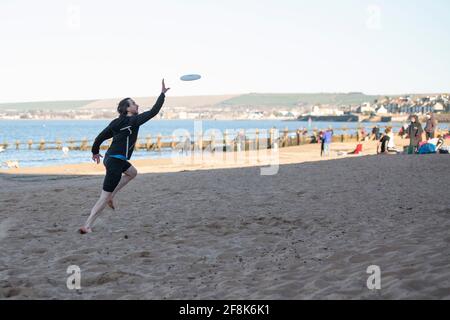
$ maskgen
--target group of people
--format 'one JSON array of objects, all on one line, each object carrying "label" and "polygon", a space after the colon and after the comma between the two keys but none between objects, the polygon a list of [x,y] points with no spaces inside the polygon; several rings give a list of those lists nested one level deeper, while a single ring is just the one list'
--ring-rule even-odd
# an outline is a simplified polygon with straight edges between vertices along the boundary
[{"label": "group of people", "polygon": [[[434,153],[436,152],[445,153],[446,147],[444,147],[445,137],[437,134],[438,124],[433,113],[428,113],[425,127],[422,126],[417,115],[411,115],[409,124],[402,126],[399,132],[399,136],[410,139],[408,150],[408,154],[419,153]],[[373,140],[378,141],[377,150],[377,154],[398,154],[404,152],[396,147],[395,140],[395,136],[392,127],[387,127],[384,133],[382,133],[379,126],[375,126],[370,133],[366,133],[364,128],[360,129],[359,134],[363,141]],[[321,143],[321,156],[330,156],[330,147],[333,136],[333,131],[331,127],[327,129],[320,131],[316,141]],[[425,140],[422,138],[425,132]]]},{"label": "group of people", "polygon": [[[421,153],[422,146],[431,152],[437,152],[444,144],[444,140],[442,135],[437,135],[438,125],[433,113],[428,113],[425,128],[423,128],[417,115],[412,115],[410,118],[410,125],[405,124],[400,130],[399,135],[403,137],[409,138],[410,142],[408,150],[408,153]],[[394,135],[392,131],[392,128],[388,127],[378,140],[377,153],[385,154],[386,153],[399,153],[401,152],[395,148]],[[426,137],[425,142],[423,139],[424,132]]]}]

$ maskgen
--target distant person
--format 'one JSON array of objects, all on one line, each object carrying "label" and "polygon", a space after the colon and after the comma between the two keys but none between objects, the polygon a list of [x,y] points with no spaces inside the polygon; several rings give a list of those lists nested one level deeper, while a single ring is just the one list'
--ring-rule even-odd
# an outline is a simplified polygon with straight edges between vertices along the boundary
[{"label": "distant person", "polygon": [[398,133],[401,138],[403,138],[406,133],[404,127],[402,127],[404,126],[400,127],[399,132],[400,133]]},{"label": "distant person", "polygon": [[427,117],[426,125],[424,130],[425,130],[426,135],[426,139],[429,140],[435,138],[435,136],[437,128],[437,122],[435,118],[434,113],[428,113],[426,117]]},{"label": "distant person", "polygon": [[333,126],[329,126],[328,129],[331,133],[332,137],[334,135],[334,131],[332,127]]},{"label": "distant person", "polygon": [[323,146],[324,150],[323,153],[325,156],[329,156],[330,154],[330,149],[332,141],[333,132],[332,129],[329,129],[325,131],[323,135]]},{"label": "distant person", "polygon": [[444,143],[445,143],[442,135],[439,135],[435,138],[430,139],[429,138],[428,143],[435,145],[436,149],[436,150],[440,150],[444,145]]},{"label": "distant person", "polygon": [[366,135],[367,135],[364,127],[362,127],[360,131],[360,136],[361,136],[360,140],[363,141],[367,140],[366,139]]},{"label": "distant person", "polygon": [[241,130],[240,130],[236,137],[236,141],[237,149],[238,152],[243,151],[245,151],[245,136],[243,131]]},{"label": "distant person", "polygon": [[111,122],[97,137],[92,147],[92,159],[99,164],[102,157],[99,152],[101,143],[113,137],[113,140],[105,156],[103,163],[106,168],[106,175],[103,184],[103,189],[99,199],[91,211],[91,213],[84,226],[79,229],[79,233],[84,234],[92,232],[92,227],[95,221],[107,205],[114,209],[113,199],[117,193],[121,189],[137,176],[137,170],[128,162],[133,152],[138,135],[139,127],[157,115],[164,104],[165,98],[165,93],[171,88],[166,88],[163,78],[161,94],[151,110],[139,114],[139,106],[130,98],[123,99],[119,104],[117,110],[120,116]]},{"label": "distant person", "polygon": [[374,126],[372,130],[372,136],[374,141],[375,139],[375,141],[380,139],[381,138],[380,131],[379,127],[378,126]]},{"label": "distant person", "polygon": [[377,154],[381,154],[398,153],[400,152],[396,149],[394,138],[394,135],[391,128],[389,126],[381,137],[378,143],[377,148]]},{"label": "distant person", "polygon": [[324,147],[325,143],[324,140],[325,142],[324,137],[324,132],[321,130],[319,133],[319,138],[321,145],[321,158],[324,154]]},{"label": "distant person", "polygon": [[387,145],[389,141],[390,137],[386,134],[382,134],[382,136],[380,140],[378,141],[377,148],[377,154],[388,154]]},{"label": "distant person", "polygon": [[389,137],[389,140],[387,148],[388,148],[388,152],[393,153],[400,153],[400,152],[397,148],[395,142],[395,135],[393,130],[392,127],[387,127],[386,129],[386,133]]},{"label": "distant person", "polygon": [[422,141],[423,128],[422,127],[420,123],[417,115],[412,115],[411,118],[411,122],[407,130],[407,134],[410,140],[410,147],[411,153],[417,153],[419,146]]},{"label": "distant person", "polygon": [[319,133],[315,130],[313,130],[311,137],[310,135],[311,139],[311,143],[314,144],[320,143],[320,131]]},{"label": "distant person", "polygon": [[182,145],[182,149],[181,151],[182,155],[183,153],[187,155],[188,155],[188,154],[191,150],[191,141],[189,137],[186,137]]},{"label": "distant person", "polygon": [[399,136],[403,139],[405,139],[407,136],[408,125],[409,126],[407,123],[404,123],[400,129],[399,132]]}]

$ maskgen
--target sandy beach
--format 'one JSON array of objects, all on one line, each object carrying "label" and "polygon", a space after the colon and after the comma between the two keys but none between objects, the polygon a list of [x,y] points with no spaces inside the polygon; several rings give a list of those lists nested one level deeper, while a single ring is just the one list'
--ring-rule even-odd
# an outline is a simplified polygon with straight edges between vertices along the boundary
[{"label": "sandy beach", "polygon": [[[319,162],[318,144],[280,149],[280,166],[277,175],[263,176],[255,164],[210,162],[188,166],[170,163],[165,160],[145,160],[133,161],[141,174],[116,198],[117,211],[108,209],[98,221],[92,234],[81,236],[75,232],[86,219],[100,192],[104,169],[102,165],[89,164],[33,169],[14,169],[0,174],[2,189],[0,196],[0,299],[357,299],[450,299],[450,204],[448,194],[450,163],[448,155],[407,156],[375,156],[375,142],[367,142],[364,156],[337,157],[335,151],[354,148],[355,143],[335,144],[332,158]],[[370,291],[367,287],[367,266],[376,265],[381,269],[381,290]],[[77,265],[81,270],[81,290],[69,290],[66,285],[67,267]]]}]

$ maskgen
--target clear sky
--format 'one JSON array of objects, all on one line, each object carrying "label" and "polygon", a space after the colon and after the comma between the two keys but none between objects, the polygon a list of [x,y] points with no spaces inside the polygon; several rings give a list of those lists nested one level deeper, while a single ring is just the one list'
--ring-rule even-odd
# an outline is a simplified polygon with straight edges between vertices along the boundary
[{"label": "clear sky", "polygon": [[[163,0],[159,1],[63,0],[0,0],[0,102],[131,97],[158,95],[160,88],[160,78],[165,77],[173,95],[197,95],[260,92],[341,92],[360,91],[372,94],[394,94],[450,91],[450,1],[446,0],[232,0]],[[179,77],[187,73],[200,73],[203,80],[188,83],[179,81]]]}]

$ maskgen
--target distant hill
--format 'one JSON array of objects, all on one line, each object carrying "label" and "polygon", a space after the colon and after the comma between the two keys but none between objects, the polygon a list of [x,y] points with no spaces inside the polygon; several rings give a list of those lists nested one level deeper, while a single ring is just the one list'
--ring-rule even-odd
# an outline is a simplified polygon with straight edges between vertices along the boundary
[{"label": "distant hill", "polygon": [[376,99],[382,98],[383,96],[366,95],[362,93],[324,93],[302,94],[268,94],[252,93],[235,97],[225,101],[221,104],[230,106],[237,105],[278,106],[294,107],[300,104],[334,104],[339,105],[360,104],[366,102],[372,102]]},{"label": "distant hill", "polygon": [[43,110],[59,110],[57,111],[66,110],[73,110],[78,109],[92,102],[94,100],[81,100],[77,101],[58,101],[36,102],[10,103],[0,103],[0,110],[6,110],[8,109],[20,111]]},{"label": "distant hill", "polygon": [[[235,95],[219,95],[217,96],[197,96],[175,97],[167,96],[165,103],[165,107],[212,107],[237,96]],[[108,99],[95,101],[85,105],[80,109],[105,109],[116,108],[120,98],[114,99]],[[140,98],[133,98],[141,107],[145,109],[153,106],[157,99],[157,97],[142,97]]]},{"label": "distant hill", "polygon": [[[384,96],[368,95],[358,92],[353,92],[349,93],[288,93],[284,94],[254,93],[238,95],[217,95],[205,96],[167,97],[165,106],[172,107],[185,107],[189,108],[194,107],[198,108],[219,106],[224,107],[242,106],[257,107],[294,107],[300,104],[313,105],[313,104],[332,105],[354,105],[366,102],[372,102],[377,99],[379,100],[384,98]],[[0,111],[8,109],[20,111],[43,110],[62,111],[71,110],[114,109],[121,98],[115,98],[113,99],[91,100],[67,101],[32,102],[20,103],[4,103],[0,104]],[[153,105],[158,97],[142,97],[135,99],[142,108],[147,108]]]}]

